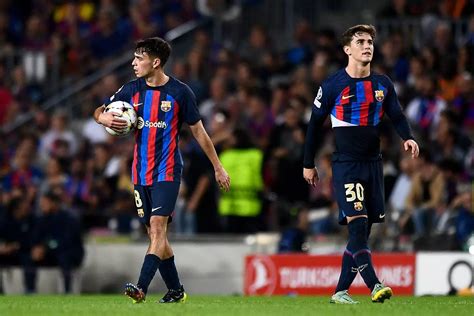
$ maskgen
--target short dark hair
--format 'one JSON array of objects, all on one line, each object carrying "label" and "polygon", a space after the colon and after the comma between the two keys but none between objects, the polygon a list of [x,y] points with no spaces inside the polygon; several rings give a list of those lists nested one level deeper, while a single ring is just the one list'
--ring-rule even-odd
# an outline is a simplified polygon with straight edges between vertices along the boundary
[{"label": "short dark hair", "polygon": [[159,58],[161,62],[160,64],[162,68],[166,63],[170,55],[171,51],[171,47],[169,43],[163,39],[159,37],[153,37],[151,38],[143,39],[136,42],[135,52],[140,53],[146,53],[150,56]]},{"label": "short dark hair", "polygon": [[368,33],[372,38],[372,40],[375,40],[376,34],[376,30],[374,26],[372,25],[364,24],[360,24],[351,27],[348,29],[342,34],[341,43],[344,46],[348,46],[350,43],[354,35],[358,33]]}]

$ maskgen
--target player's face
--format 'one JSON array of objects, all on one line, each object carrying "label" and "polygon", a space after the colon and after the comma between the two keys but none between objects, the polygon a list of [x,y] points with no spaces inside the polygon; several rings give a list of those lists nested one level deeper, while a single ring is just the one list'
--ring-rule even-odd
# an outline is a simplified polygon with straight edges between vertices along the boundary
[{"label": "player's face", "polygon": [[346,52],[349,56],[351,58],[358,62],[365,64],[367,64],[371,62],[373,56],[374,46],[373,40],[371,36],[367,33],[356,33],[353,37],[351,41],[349,46],[346,46]]},{"label": "player's face", "polygon": [[135,52],[134,54],[134,58],[132,62],[132,64],[134,71],[135,75],[139,78],[143,77],[147,77],[152,73],[153,73],[156,68],[152,66],[157,63],[156,62],[156,58],[152,58],[146,53],[139,52]]}]

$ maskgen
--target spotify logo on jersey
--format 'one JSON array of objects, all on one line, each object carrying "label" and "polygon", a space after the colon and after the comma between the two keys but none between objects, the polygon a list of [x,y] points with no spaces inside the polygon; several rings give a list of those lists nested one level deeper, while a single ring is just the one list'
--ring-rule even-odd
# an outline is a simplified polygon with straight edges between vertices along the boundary
[{"label": "spotify logo on jersey", "polygon": [[167,123],[164,121],[159,121],[155,122],[149,121],[148,120],[144,121],[142,117],[139,117],[138,119],[137,128],[139,129],[143,129],[144,127],[151,128],[157,128],[166,129],[167,127]]}]

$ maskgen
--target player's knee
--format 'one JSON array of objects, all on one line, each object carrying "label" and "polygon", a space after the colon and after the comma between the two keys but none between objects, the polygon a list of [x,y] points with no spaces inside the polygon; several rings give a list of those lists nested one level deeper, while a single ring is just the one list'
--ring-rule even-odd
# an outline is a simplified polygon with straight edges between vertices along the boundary
[{"label": "player's knee", "polygon": [[353,220],[348,224],[349,236],[349,240],[348,247],[351,252],[354,252],[359,250],[368,248],[367,239],[367,231],[368,221],[366,217],[361,217]]},{"label": "player's knee", "polygon": [[[165,238],[166,234],[166,224],[163,224],[163,222],[158,220],[153,221],[153,218],[150,222],[150,227],[148,230],[148,235],[149,233],[150,240],[161,240]],[[157,216],[153,217],[156,218]]]},{"label": "player's knee", "polygon": [[155,240],[159,240],[164,239],[165,233],[166,235],[166,230],[163,228],[159,226],[154,226],[156,227],[151,226],[148,232],[148,233],[150,240],[154,241]]}]

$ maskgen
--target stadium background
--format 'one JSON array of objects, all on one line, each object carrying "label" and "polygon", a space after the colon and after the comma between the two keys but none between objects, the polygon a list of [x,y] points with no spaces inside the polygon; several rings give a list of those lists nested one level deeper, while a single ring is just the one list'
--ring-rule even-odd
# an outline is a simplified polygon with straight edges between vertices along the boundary
[{"label": "stadium background", "polygon": [[[401,150],[400,142],[389,123],[382,122],[382,148],[384,157],[387,211],[387,224],[377,226],[371,238],[371,249],[380,252],[391,252],[411,262],[412,271],[419,260],[440,262],[441,258],[459,258],[469,268],[459,270],[459,287],[472,287],[473,258],[468,251],[473,242],[474,220],[473,201],[474,149],[472,142],[474,131],[474,18],[472,1],[293,1],[275,0],[209,1],[174,0],[98,1],[61,1],[45,0],[16,2],[7,0],[0,3],[0,116],[2,141],[0,145],[1,211],[3,215],[19,211],[40,216],[38,197],[51,190],[61,194],[63,207],[81,222],[86,251],[77,292],[118,292],[124,282],[135,279],[146,247],[144,231],[136,221],[130,175],[132,138],[111,138],[92,120],[92,111],[131,78],[130,65],[134,40],[149,36],[162,36],[172,43],[173,53],[166,69],[171,74],[190,85],[197,97],[203,120],[220,154],[237,152],[236,147],[258,152],[262,159],[256,163],[263,172],[246,176],[245,165],[229,164],[234,175],[233,183],[252,183],[248,200],[258,210],[234,209],[228,214],[219,208],[220,194],[215,186],[212,170],[187,132],[183,132],[181,146],[187,166],[171,235],[183,281],[190,292],[213,293],[242,293],[250,270],[244,278],[244,257],[252,253],[268,254],[295,252],[337,256],[344,248],[344,232],[336,223],[337,210],[333,197],[329,154],[332,150],[331,128],[327,124],[319,142],[318,164],[322,180],[316,189],[309,189],[301,176],[303,137],[318,84],[330,73],[345,65],[346,59],[338,43],[340,32],[356,23],[373,23],[378,29],[373,70],[390,75],[422,149],[422,158],[412,162]],[[2,270],[3,292],[21,292],[20,272],[7,267]],[[39,280],[39,291],[54,291],[54,276],[45,271]],[[272,268],[264,264],[270,257],[259,258],[251,267],[266,267],[262,275],[268,276]],[[163,290],[162,282],[155,280],[152,290]],[[446,263],[445,274],[454,265],[454,261]],[[439,274],[435,269],[428,277]]]}]

